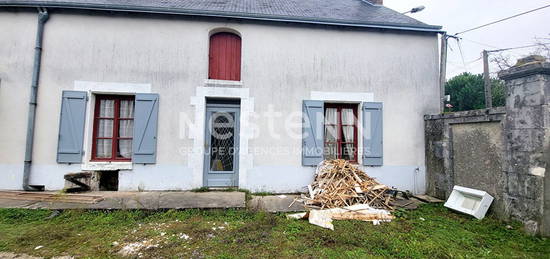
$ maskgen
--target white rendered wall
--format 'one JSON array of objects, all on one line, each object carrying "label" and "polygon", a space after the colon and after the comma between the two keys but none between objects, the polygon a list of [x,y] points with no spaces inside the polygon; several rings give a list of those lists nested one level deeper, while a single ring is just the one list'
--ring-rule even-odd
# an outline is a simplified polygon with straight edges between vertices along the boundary
[{"label": "white rendered wall", "polygon": [[[204,97],[208,95],[207,84],[209,31],[222,27],[231,28],[240,32],[242,39],[242,86],[226,97],[239,97],[252,117],[248,121],[254,130],[242,127],[243,131],[251,130],[253,135],[240,147],[249,149],[242,158],[239,187],[259,191],[290,192],[299,191],[312,179],[313,167],[301,167],[301,155],[292,152],[256,153],[253,149],[267,147],[284,150],[300,150],[302,139],[292,138],[284,127],[285,123],[301,123],[301,117],[286,117],[301,112],[303,100],[324,96],[350,95],[350,102],[367,97],[384,104],[384,167],[365,169],[386,184],[420,192],[424,191],[424,137],[423,114],[438,112],[438,51],[436,35],[372,31],[321,26],[296,26],[182,19],[177,18],[86,15],[53,13],[46,25],[36,124],[35,146],[31,184],[45,184],[47,189],[63,188],[63,174],[82,169],[82,165],[57,165],[56,160],[58,125],[62,90],[74,90],[78,81],[107,83],[124,91],[124,84],[149,85],[151,92],[160,94],[157,165],[134,165],[120,174],[120,190],[184,190],[202,186],[202,161],[190,152],[204,136],[182,135],[181,118],[186,117],[199,122],[203,120]],[[21,185],[27,111],[36,21],[36,13],[3,13],[0,17],[0,143],[0,189],[19,189]],[[269,136],[270,119],[262,114],[275,112],[274,129],[279,137]],[[241,95],[244,88],[248,91],[247,96]],[[204,123],[197,123],[197,127],[204,127]]]},{"label": "white rendered wall", "polygon": [[0,189],[22,189],[22,177],[24,156],[28,106],[29,101],[35,37],[37,19],[36,13],[16,13],[0,12],[0,111]]}]

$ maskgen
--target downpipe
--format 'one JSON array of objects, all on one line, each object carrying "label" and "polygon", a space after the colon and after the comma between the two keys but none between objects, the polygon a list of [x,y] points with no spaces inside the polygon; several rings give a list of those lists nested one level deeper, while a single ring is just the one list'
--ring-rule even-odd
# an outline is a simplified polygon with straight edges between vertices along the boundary
[{"label": "downpipe", "polygon": [[30,174],[31,172],[32,158],[34,138],[34,134],[38,91],[41,62],[43,35],[45,24],[49,17],[49,15],[46,9],[39,7],[38,10],[38,23],[36,35],[36,40],[34,52],[33,75],[32,73],[31,92],[29,105],[28,120],[26,134],[26,138],[25,155],[23,177],[23,189],[29,191],[41,189],[42,188],[33,187],[29,185]]}]

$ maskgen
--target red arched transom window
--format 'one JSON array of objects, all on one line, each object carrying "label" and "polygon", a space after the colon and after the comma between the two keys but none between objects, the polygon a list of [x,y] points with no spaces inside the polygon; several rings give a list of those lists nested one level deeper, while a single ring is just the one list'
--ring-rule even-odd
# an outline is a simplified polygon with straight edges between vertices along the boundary
[{"label": "red arched transom window", "polygon": [[227,80],[240,81],[241,77],[241,38],[237,35],[225,32],[213,34],[210,38],[209,61],[209,79]]}]

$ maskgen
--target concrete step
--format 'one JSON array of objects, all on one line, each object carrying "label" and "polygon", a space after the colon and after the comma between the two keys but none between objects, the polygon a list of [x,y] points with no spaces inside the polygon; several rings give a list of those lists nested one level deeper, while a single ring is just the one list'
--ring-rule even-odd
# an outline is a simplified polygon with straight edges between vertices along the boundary
[{"label": "concrete step", "polygon": [[183,192],[93,192],[85,194],[102,196],[104,199],[98,203],[89,204],[66,202],[47,201],[25,200],[0,199],[0,208],[7,208],[51,209],[149,209],[153,210],[160,209],[187,209],[194,208],[203,209],[226,208],[246,208],[246,200],[245,193],[241,192],[191,192],[185,191]]},{"label": "concrete step", "polygon": [[288,212],[305,211],[303,202],[294,200],[301,197],[298,195],[279,195],[257,196],[253,195],[251,199],[248,203],[248,209],[257,211],[276,212]]}]

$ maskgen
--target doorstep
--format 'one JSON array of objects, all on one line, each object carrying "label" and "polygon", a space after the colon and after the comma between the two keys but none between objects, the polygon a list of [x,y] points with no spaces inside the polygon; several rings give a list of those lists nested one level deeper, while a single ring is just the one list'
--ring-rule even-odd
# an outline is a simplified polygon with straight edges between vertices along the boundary
[{"label": "doorstep", "polygon": [[247,208],[255,211],[278,212],[293,212],[304,211],[306,210],[302,201],[300,201],[300,195],[287,195],[283,194],[281,195],[277,195],[257,196],[253,195],[249,202]]}]

